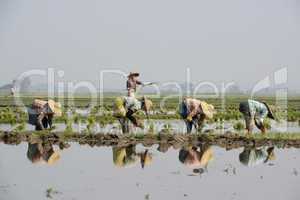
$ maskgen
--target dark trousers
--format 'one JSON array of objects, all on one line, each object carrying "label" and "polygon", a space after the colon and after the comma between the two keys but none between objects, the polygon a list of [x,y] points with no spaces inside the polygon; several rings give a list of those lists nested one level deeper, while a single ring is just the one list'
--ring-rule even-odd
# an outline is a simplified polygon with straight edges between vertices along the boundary
[{"label": "dark trousers", "polygon": [[191,133],[194,126],[194,128],[198,131],[196,132],[201,132],[203,128],[205,117],[205,115],[203,114],[197,114],[197,115],[193,117],[192,121],[189,121],[185,119],[185,121],[187,129],[187,133]]},{"label": "dark trousers", "polygon": [[37,122],[35,128],[35,130],[43,130],[48,128],[49,126],[49,129],[52,125],[52,123],[53,115],[51,115],[39,114],[37,118]]},{"label": "dark trousers", "polygon": [[128,110],[125,117],[120,118],[118,119],[121,125],[122,131],[124,133],[129,133],[130,129],[129,131],[129,121],[134,124],[134,126],[140,127],[140,125],[136,117],[133,116],[133,115],[135,112],[131,110]]},{"label": "dark trousers", "polygon": [[[247,102],[241,102],[239,106],[239,110],[243,115],[245,121],[246,127],[246,129],[250,132],[254,131],[253,130],[254,125],[255,124],[256,127],[261,130],[264,127],[262,122],[258,121],[255,118],[254,120],[254,116],[251,116],[250,108],[249,107],[249,103]],[[254,122],[254,124],[252,123]]]}]

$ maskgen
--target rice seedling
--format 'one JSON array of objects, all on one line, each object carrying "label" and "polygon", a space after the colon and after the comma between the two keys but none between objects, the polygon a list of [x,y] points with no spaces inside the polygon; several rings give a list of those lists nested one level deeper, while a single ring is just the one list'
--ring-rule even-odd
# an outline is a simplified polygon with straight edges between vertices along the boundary
[{"label": "rice seedling", "polygon": [[79,124],[80,122],[80,117],[77,113],[73,115],[73,120],[75,124]]},{"label": "rice seedling", "polygon": [[18,124],[13,130],[13,131],[20,132],[25,131],[26,127],[26,126],[25,122]]},{"label": "rice seedling", "polygon": [[170,123],[166,123],[165,125],[164,123],[162,130],[161,131],[165,133],[172,133],[170,132],[174,129],[172,129],[172,125]]},{"label": "rice seedling", "polygon": [[243,124],[241,121],[237,121],[239,122],[236,122],[233,126],[234,129],[238,131],[244,130],[245,128],[244,122]]},{"label": "rice seedling", "polygon": [[88,132],[91,133],[93,128],[95,127],[96,123],[96,117],[94,115],[90,115],[89,117],[88,115],[87,122],[87,127],[86,127]]},{"label": "rice seedling", "polygon": [[149,128],[148,133],[150,134],[154,134],[155,130],[154,124],[152,121],[149,125]]},{"label": "rice seedling", "polygon": [[271,121],[269,119],[265,119],[263,122],[264,127],[268,130],[272,129],[271,128]]}]

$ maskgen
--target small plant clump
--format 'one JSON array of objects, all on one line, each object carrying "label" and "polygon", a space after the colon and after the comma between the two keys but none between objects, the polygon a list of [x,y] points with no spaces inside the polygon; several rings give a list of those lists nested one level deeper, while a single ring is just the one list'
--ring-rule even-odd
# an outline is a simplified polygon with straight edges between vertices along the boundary
[{"label": "small plant clump", "polygon": [[154,124],[152,121],[149,125],[149,128],[148,133],[153,134],[154,134],[155,130]]},{"label": "small plant clump", "polygon": [[244,122],[243,124],[241,121],[237,121],[239,122],[236,122],[233,126],[234,129],[238,131],[244,130],[245,128]]},{"label": "small plant clump", "polygon": [[216,129],[217,129],[221,130],[224,129],[224,121],[222,120],[217,120],[216,125]]},{"label": "small plant clump", "polygon": [[50,199],[54,198],[53,197],[53,195],[60,194],[60,192],[52,188],[48,188],[46,191],[46,197]]},{"label": "small plant clump", "polygon": [[165,133],[172,133],[170,132],[174,129],[172,129],[172,125],[169,123],[167,123],[163,125],[163,129],[161,131]]},{"label": "small plant clump", "polygon": [[14,129],[14,131],[20,132],[25,131],[26,127],[26,123],[25,122],[21,122],[23,123],[17,124],[17,125]]},{"label": "small plant clump", "polygon": [[269,119],[265,119],[263,122],[264,127],[268,130],[272,129],[271,128],[271,121]]}]

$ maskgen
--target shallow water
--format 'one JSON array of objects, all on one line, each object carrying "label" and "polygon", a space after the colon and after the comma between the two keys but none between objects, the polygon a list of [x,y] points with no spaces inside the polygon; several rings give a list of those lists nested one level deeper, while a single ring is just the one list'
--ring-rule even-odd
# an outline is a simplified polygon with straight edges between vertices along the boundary
[{"label": "shallow water", "polygon": [[[300,183],[300,165],[300,149],[274,149],[275,159],[249,167],[242,164],[239,160],[239,155],[244,149],[238,149],[227,151],[218,147],[211,147],[213,157],[202,174],[194,173],[193,169],[181,163],[178,158],[179,152],[171,147],[164,153],[158,151],[156,146],[149,148],[140,145],[136,146],[136,156],[148,149],[153,161],[142,169],[139,158],[131,165],[119,167],[114,164],[112,147],[95,147],[83,146],[73,143],[69,148],[59,151],[60,158],[54,165],[44,164],[33,164],[27,157],[28,144],[22,143],[16,146],[0,144],[0,200],[7,200],[31,199],[36,200],[47,199],[46,190],[51,187],[55,192],[50,196],[54,199],[133,199],[236,199],[262,200],[267,199],[281,200],[299,199],[300,193],[298,187]],[[55,145],[53,149],[59,149]]]}]

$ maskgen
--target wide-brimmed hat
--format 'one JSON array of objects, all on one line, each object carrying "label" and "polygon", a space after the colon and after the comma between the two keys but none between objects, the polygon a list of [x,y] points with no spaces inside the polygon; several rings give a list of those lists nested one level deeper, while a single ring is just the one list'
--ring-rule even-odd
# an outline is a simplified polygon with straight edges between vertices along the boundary
[{"label": "wide-brimmed hat", "polygon": [[268,115],[267,116],[271,119],[275,120],[274,110],[275,110],[273,106],[270,106],[265,102],[262,103],[267,107],[268,111]]},{"label": "wide-brimmed hat", "polygon": [[62,114],[61,108],[61,104],[58,102],[53,101],[55,100],[48,100],[48,103],[49,107],[53,113],[57,116],[61,116]]},{"label": "wide-brimmed hat", "polygon": [[60,155],[59,152],[56,151],[54,152],[53,153],[49,158],[47,161],[48,166],[49,165],[53,165],[57,163],[60,159]]},{"label": "wide-brimmed hat", "polygon": [[205,167],[213,160],[213,152],[211,147],[210,147],[206,149],[203,153],[200,160],[201,165]]},{"label": "wide-brimmed hat", "polygon": [[213,116],[215,112],[214,106],[211,104],[206,103],[205,101],[201,101],[200,105],[202,110],[202,111],[208,119],[214,118],[213,117]]},{"label": "wide-brimmed hat", "polygon": [[130,72],[128,76],[129,77],[138,76],[141,75],[137,72]]}]

